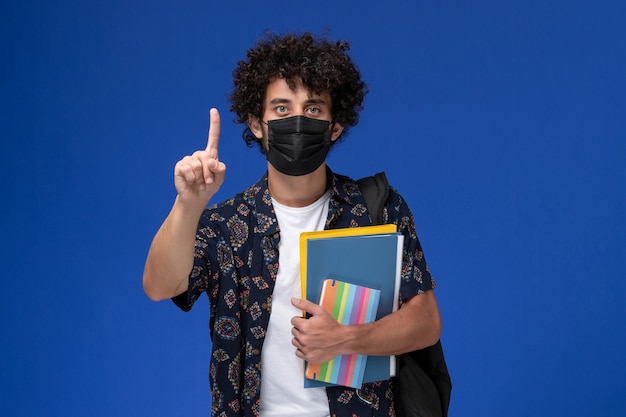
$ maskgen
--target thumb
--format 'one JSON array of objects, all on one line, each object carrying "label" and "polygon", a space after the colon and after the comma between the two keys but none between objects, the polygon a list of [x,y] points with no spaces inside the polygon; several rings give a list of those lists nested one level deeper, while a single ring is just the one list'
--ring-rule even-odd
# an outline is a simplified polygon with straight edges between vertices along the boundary
[{"label": "thumb", "polygon": [[296,297],[292,297],[291,302],[293,306],[303,311],[312,315],[319,314],[319,310],[320,306],[312,302],[305,299],[301,299]]}]

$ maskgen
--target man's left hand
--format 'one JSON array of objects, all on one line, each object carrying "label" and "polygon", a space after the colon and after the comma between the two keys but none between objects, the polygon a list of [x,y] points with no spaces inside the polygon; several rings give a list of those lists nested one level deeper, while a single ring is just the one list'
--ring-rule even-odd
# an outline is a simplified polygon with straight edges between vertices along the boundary
[{"label": "man's left hand", "polygon": [[342,338],[343,332],[346,326],[341,325],[336,319],[321,306],[306,300],[296,298],[292,298],[292,304],[297,308],[304,311],[310,316],[308,319],[298,316],[291,319],[293,339],[292,343],[296,348],[296,355],[301,358],[311,363],[323,363],[328,361],[341,354],[348,353],[341,351]]}]

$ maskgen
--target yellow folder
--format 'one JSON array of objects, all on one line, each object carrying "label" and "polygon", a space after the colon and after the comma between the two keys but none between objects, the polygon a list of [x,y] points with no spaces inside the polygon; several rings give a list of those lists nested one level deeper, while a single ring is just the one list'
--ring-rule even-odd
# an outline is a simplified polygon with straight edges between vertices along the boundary
[{"label": "yellow folder", "polygon": [[306,291],[307,251],[307,240],[311,239],[326,238],[349,236],[368,235],[389,233],[393,233],[397,232],[397,226],[394,224],[385,224],[383,225],[367,226],[351,228],[341,228],[301,233],[299,246],[300,252],[300,272],[302,299],[306,299]]}]

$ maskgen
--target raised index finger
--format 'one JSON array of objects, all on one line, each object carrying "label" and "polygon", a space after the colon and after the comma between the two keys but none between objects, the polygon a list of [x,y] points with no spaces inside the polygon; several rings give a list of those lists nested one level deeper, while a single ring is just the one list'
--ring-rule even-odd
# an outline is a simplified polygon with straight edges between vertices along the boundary
[{"label": "raised index finger", "polygon": [[218,110],[215,108],[210,108],[210,124],[208,132],[208,136],[206,149],[209,153],[212,158],[218,159],[218,147],[220,132],[220,118]]}]

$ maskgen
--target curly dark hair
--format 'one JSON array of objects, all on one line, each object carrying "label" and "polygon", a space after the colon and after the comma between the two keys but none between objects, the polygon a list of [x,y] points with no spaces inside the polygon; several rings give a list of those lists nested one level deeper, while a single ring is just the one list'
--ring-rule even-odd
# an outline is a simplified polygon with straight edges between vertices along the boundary
[{"label": "curly dark hair", "polygon": [[[261,118],[264,112],[263,104],[267,87],[272,80],[279,78],[285,79],[291,88],[295,89],[296,84],[295,80],[300,79],[305,87],[317,94],[328,92],[332,101],[332,112],[333,120],[345,127],[339,139],[345,136],[350,127],[357,124],[363,101],[368,91],[366,84],[362,81],[360,73],[348,54],[351,45],[345,41],[333,42],[323,38],[316,39],[308,32],[301,35],[289,34],[281,36],[268,32],[263,39],[247,52],[247,59],[239,61],[237,67],[233,72],[233,89],[229,99],[231,103],[230,111],[236,113],[236,123],[246,123],[250,116]],[[263,147],[260,140],[253,135],[248,127],[243,133],[243,137],[248,147],[258,143],[263,153]]]}]

